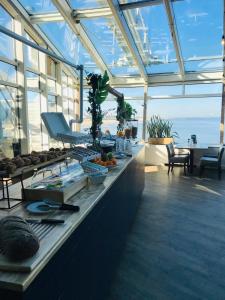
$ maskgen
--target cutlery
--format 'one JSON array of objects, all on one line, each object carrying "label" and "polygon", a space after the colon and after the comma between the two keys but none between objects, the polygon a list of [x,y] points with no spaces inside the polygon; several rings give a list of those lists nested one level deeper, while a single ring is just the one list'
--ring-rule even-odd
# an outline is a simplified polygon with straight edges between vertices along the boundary
[{"label": "cutlery", "polygon": [[54,203],[47,200],[45,201],[44,202],[44,203],[39,206],[39,208],[48,209],[55,209],[64,210],[68,210],[72,211],[77,212],[80,210],[79,206],[75,205],[67,204],[63,203],[63,204]]}]

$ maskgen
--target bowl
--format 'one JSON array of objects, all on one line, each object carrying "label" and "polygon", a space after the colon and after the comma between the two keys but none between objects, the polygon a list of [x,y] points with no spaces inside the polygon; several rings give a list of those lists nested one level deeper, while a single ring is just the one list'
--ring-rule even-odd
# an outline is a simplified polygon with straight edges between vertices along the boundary
[{"label": "bowl", "polygon": [[91,173],[93,174],[89,174],[88,176],[91,183],[95,185],[102,184],[104,181],[107,175],[105,174],[99,173],[95,173],[97,174]]}]

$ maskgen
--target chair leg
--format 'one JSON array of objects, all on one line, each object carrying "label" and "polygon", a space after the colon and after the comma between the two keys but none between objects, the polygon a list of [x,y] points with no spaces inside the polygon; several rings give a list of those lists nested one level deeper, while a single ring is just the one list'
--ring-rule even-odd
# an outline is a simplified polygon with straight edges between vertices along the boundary
[{"label": "chair leg", "polygon": [[218,169],[218,179],[221,180],[221,177],[222,171],[220,166]]},{"label": "chair leg", "polygon": [[189,161],[185,164],[187,164],[187,168],[189,174],[190,172],[190,165]]},{"label": "chair leg", "polygon": [[172,174],[173,170],[174,164],[172,163],[171,172]]},{"label": "chair leg", "polygon": [[201,177],[203,173],[204,169],[204,167],[200,165],[199,177]]},{"label": "chair leg", "polygon": [[184,174],[186,177],[186,163],[184,163]]},{"label": "chair leg", "polygon": [[170,171],[170,166],[171,166],[169,162],[168,167],[168,176]]}]

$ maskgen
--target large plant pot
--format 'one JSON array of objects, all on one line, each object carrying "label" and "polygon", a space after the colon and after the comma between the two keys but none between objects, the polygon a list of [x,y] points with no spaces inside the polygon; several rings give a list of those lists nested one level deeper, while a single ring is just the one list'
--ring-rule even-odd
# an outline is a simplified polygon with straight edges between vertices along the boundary
[{"label": "large plant pot", "polygon": [[149,144],[160,145],[164,145],[169,144],[173,142],[173,138],[149,138],[148,141]]}]

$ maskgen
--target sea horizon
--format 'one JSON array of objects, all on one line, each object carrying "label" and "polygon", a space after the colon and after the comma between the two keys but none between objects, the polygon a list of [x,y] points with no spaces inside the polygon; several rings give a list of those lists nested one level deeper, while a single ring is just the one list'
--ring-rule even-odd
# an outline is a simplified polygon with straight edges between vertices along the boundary
[{"label": "sea horizon", "polygon": [[[176,117],[172,118],[166,118],[173,123],[172,131],[178,134],[179,138],[175,138],[175,142],[184,144],[190,139],[192,134],[196,134],[198,143],[218,144],[220,141],[220,117]],[[118,121],[115,119],[104,119],[101,127],[103,134],[107,129],[112,133],[110,134],[115,134],[117,130]],[[142,118],[138,118],[138,138],[141,139],[142,137],[142,128],[143,122]],[[86,129],[90,127],[90,119],[85,119],[82,126],[82,130]],[[146,132],[146,138],[148,135]]]}]

